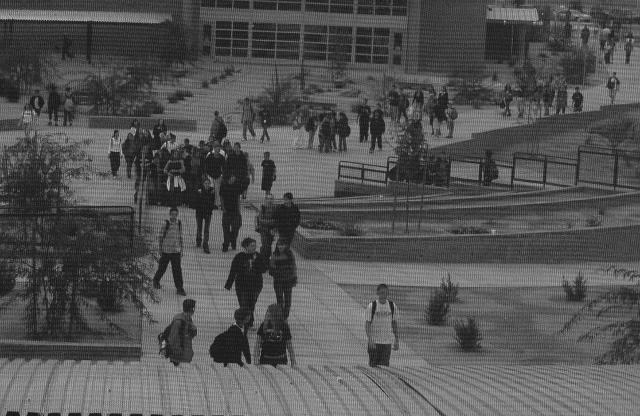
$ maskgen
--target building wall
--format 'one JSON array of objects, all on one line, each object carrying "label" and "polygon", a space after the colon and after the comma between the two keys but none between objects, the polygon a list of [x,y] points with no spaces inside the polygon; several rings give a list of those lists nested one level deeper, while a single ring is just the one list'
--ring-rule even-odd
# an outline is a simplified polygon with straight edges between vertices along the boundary
[{"label": "building wall", "polygon": [[173,14],[178,12],[182,2],[181,0],[0,0],[0,8],[7,9],[31,9],[54,10],[75,10],[84,11],[88,10],[105,11],[120,11],[143,12],[169,13]]}]

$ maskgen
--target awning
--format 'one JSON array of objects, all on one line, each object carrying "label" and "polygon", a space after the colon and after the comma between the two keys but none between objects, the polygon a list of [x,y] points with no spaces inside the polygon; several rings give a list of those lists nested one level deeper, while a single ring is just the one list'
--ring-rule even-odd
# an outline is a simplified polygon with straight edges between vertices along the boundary
[{"label": "awning", "polygon": [[15,9],[0,9],[0,21],[41,21],[48,22],[107,23],[134,24],[159,24],[172,20],[171,14],[159,13],[129,12],[84,11],[58,10],[37,10]]},{"label": "awning", "polygon": [[506,8],[502,7],[488,6],[486,20],[489,22],[521,23],[535,23],[539,21],[538,11],[534,8]]}]

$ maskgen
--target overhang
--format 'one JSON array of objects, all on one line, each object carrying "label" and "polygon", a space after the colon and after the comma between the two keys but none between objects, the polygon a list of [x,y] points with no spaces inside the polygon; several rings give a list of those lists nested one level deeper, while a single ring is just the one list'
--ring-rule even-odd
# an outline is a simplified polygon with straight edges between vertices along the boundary
[{"label": "overhang", "polygon": [[531,24],[538,22],[539,18],[537,10],[534,8],[509,8],[492,6],[488,6],[486,18],[487,22],[499,22],[515,24],[522,24],[526,23]]},{"label": "overhang", "polygon": [[57,10],[38,10],[16,9],[0,9],[0,21],[60,22],[81,23],[104,23],[127,24],[143,24],[150,25],[161,24],[172,19],[171,14],[165,13],[123,12],[93,11]]}]

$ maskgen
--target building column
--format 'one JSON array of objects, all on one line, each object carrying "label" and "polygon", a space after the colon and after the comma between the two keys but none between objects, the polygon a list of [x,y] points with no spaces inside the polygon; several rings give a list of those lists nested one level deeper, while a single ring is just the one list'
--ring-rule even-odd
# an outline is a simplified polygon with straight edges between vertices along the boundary
[{"label": "building column", "polygon": [[87,22],[86,46],[86,56],[88,63],[91,63],[92,53],[92,47],[93,27],[92,22]]}]

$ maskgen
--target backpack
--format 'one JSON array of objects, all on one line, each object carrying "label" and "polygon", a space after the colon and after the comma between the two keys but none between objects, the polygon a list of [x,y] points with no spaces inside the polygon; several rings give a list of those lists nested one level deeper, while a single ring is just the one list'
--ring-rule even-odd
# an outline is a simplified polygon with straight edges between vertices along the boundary
[{"label": "backpack", "polygon": [[606,88],[611,89],[615,88],[615,81],[613,77],[610,77],[607,82]]},{"label": "backpack", "polygon": [[261,351],[261,358],[269,360],[276,360],[286,358],[286,344],[284,338],[284,334],[282,330],[277,331],[273,330],[265,330],[262,340]]},{"label": "backpack", "polygon": [[215,362],[220,363],[225,363],[225,364],[230,362],[229,355],[230,348],[229,347],[229,332],[228,330],[221,333],[215,337],[212,343],[209,348],[209,355]]},{"label": "backpack", "polygon": [[345,130],[346,136],[344,137],[348,137],[351,133],[351,129],[349,125],[345,125]]},{"label": "backpack", "polygon": [[456,109],[452,107],[450,110],[450,119],[452,120],[456,120],[458,117],[458,113]]},{"label": "backpack", "polygon": [[168,359],[172,356],[172,350],[170,345],[168,341],[172,326],[171,322],[158,336],[158,342],[160,346],[159,354]]},{"label": "backpack", "polygon": [[[371,321],[373,321],[377,307],[377,300],[372,301]],[[393,302],[389,300],[388,301],[391,311],[392,317],[392,321],[393,319],[395,310],[395,306]]]}]

